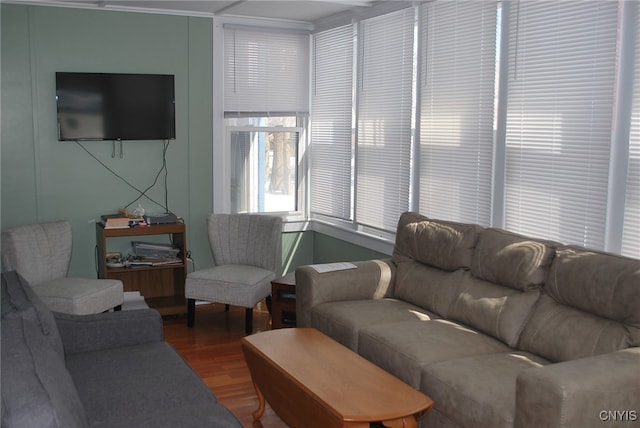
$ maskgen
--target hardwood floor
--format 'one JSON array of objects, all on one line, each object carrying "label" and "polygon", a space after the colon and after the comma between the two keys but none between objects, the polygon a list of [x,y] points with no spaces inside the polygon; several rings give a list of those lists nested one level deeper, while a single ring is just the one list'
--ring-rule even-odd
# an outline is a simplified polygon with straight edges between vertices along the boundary
[{"label": "hardwood floor", "polygon": [[[251,414],[258,406],[258,400],[241,349],[240,340],[244,335],[244,308],[232,307],[226,313],[222,304],[197,305],[194,328],[186,328],[186,317],[164,317],[164,339],[172,344],[204,381],[223,404],[233,412],[245,427],[266,428],[283,428],[287,426],[272,410],[268,405],[260,421],[255,423]],[[264,304],[259,304],[254,311],[253,332],[270,330],[270,317]]]}]

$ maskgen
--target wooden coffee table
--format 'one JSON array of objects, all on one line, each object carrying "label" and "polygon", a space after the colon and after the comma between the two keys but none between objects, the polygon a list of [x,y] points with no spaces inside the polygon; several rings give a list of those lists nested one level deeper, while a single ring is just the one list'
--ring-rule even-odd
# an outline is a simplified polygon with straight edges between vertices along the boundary
[{"label": "wooden coffee table", "polygon": [[259,407],[253,414],[254,420],[259,420],[265,410],[265,399],[285,423],[292,427],[369,427],[369,422],[379,422],[388,427],[417,427],[417,422],[431,410],[433,403],[431,399],[327,336],[314,329],[306,328],[293,328],[267,331],[242,338],[242,346],[246,361],[249,368],[259,401]]}]

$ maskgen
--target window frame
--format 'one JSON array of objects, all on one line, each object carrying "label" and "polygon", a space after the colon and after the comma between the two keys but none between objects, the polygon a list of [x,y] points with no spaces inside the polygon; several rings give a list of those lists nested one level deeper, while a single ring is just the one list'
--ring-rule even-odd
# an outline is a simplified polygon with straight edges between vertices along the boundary
[{"label": "window frame", "polygon": [[[212,43],[213,53],[213,115],[211,125],[213,129],[213,147],[211,163],[213,167],[212,178],[213,199],[211,210],[216,213],[231,213],[230,178],[230,163],[231,155],[224,107],[225,91],[225,27],[231,26],[250,30],[309,34],[312,29],[310,24],[299,22],[282,22],[270,20],[232,16],[213,16],[213,39]],[[300,230],[308,227],[308,181],[306,172],[308,168],[307,152],[309,143],[309,121],[308,112],[288,112],[297,117],[297,127],[302,128],[298,143],[297,190],[298,210],[289,212],[268,213],[264,214],[280,215],[284,222],[284,230]],[[277,112],[247,112],[241,113],[244,117],[251,116],[272,116],[281,114]],[[311,51],[309,40],[309,56]]]},{"label": "window frame", "polygon": [[[255,213],[260,214],[283,215],[288,216],[292,215],[299,216],[303,215],[303,210],[301,204],[304,194],[304,188],[300,185],[303,180],[303,171],[301,171],[301,155],[302,137],[305,133],[305,128],[301,126],[263,126],[241,125],[232,125],[226,124],[226,141],[229,146],[231,143],[231,133],[236,132],[261,133],[297,133],[296,156],[295,174],[296,178],[294,193],[294,202],[295,208],[292,210],[266,211],[252,210],[233,210],[231,202],[232,192],[229,187],[230,207],[230,211],[235,213],[240,212]],[[229,159],[229,165],[232,161],[232,155]]]}]

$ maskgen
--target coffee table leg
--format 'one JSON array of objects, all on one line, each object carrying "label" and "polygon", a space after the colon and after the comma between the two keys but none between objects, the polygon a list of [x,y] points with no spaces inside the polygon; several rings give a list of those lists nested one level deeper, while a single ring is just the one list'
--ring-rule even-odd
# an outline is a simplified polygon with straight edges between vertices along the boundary
[{"label": "coffee table leg", "polygon": [[408,416],[401,418],[387,421],[383,421],[382,423],[384,427],[393,428],[417,428],[417,422],[414,416]]},{"label": "coffee table leg", "polygon": [[258,402],[259,406],[258,407],[252,414],[253,417],[256,421],[260,419],[264,412],[265,408],[265,400],[264,396],[256,384],[254,382],[254,386],[258,398]]}]

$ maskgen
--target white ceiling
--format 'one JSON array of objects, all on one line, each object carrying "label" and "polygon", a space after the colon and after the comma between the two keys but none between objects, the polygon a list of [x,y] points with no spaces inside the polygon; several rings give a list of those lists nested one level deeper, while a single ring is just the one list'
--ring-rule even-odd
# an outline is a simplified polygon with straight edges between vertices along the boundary
[{"label": "white ceiling", "polygon": [[366,9],[379,2],[375,0],[283,0],[279,1],[265,0],[224,1],[214,0],[75,0],[1,0],[5,2],[97,8],[124,10],[146,10],[164,13],[173,13],[210,16],[219,15],[228,15],[265,18],[307,22],[314,22],[327,17],[342,13]]}]

